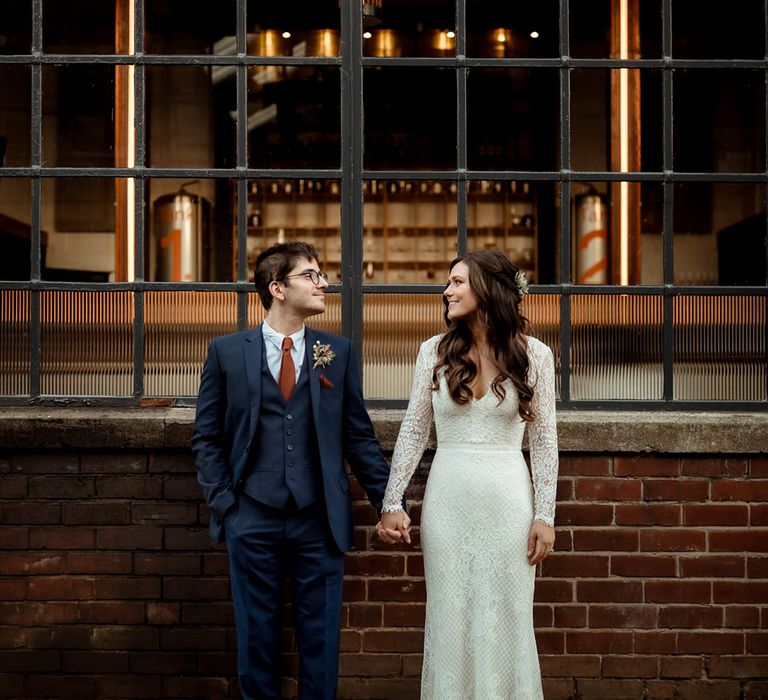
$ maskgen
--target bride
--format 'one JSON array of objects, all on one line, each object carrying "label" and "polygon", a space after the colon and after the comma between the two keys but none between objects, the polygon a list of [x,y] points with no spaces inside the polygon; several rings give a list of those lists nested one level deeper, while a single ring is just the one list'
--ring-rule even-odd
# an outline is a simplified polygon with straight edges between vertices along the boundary
[{"label": "bride", "polygon": [[[418,355],[409,405],[396,442],[378,535],[385,542],[409,541],[410,518],[402,509],[402,496],[427,444],[433,417],[437,434],[437,448],[429,475],[422,507],[421,534],[427,592],[426,620],[421,700],[499,700],[543,698],[532,616],[535,566],[551,552],[555,540],[554,517],[558,461],[553,357],[548,347],[526,333],[528,324],[519,307],[527,286],[525,277],[500,251],[478,251],[454,260],[443,296],[447,332],[423,342]],[[521,451],[522,436],[527,425],[533,481]]]}]

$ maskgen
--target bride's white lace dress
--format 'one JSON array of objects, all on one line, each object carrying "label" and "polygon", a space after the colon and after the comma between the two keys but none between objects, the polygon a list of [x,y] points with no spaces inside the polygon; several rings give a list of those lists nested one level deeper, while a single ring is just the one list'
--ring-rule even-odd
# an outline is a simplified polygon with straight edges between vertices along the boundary
[{"label": "bride's white lace dress", "polygon": [[437,391],[432,391],[432,375],[439,335],[422,344],[416,364],[411,397],[394,453],[383,509],[399,511],[403,494],[426,446],[434,416],[438,446],[428,477],[421,517],[421,535],[427,590],[426,622],[421,698],[435,700],[499,700],[543,698],[532,616],[535,569],[527,563],[527,537],[534,518],[553,525],[558,461],[555,421],[555,392],[553,358],[547,345],[528,337],[529,381],[535,391],[532,406],[537,417],[528,427],[533,483],[520,449],[526,424],[519,418],[517,394],[511,382],[505,383],[506,397],[500,405],[492,390],[463,406],[452,402],[443,378]]}]

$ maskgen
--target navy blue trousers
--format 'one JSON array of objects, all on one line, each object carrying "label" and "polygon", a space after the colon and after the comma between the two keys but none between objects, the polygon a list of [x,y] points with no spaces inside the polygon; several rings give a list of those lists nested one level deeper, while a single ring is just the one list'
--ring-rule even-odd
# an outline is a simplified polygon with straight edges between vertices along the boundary
[{"label": "navy blue trousers", "polygon": [[241,493],[236,508],[226,517],[225,526],[237,635],[239,680],[242,694],[246,700],[279,700],[281,681],[281,646],[283,593],[286,577],[290,578],[296,637],[300,659],[299,692],[301,700],[333,700],[336,694],[344,563],[344,557],[331,539],[323,506],[319,502],[300,511],[293,503],[284,510],[275,510]]}]

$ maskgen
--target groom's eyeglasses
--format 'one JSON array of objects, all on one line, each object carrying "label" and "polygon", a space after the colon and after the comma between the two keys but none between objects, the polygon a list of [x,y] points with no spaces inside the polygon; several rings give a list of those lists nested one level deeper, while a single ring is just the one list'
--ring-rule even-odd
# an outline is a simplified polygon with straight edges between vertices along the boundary
[{"label": "groom's eyeglasses", "polygon": [[313,285],[318,286],[322,280],[327,281],[329,276],[324,272],[320,272],[313,270],[308,270],[303,272],[285,276],[283,279],[286,279],[298,277],[305,277],[311,281]]}]

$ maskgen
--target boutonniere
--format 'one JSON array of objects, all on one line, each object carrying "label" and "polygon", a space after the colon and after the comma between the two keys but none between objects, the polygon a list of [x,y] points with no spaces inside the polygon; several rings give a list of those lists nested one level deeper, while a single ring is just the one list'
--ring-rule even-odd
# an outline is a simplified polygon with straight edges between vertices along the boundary
[{"label": "boutonniere", "polygon": [[330,344],[322,344],[317,340],[312,349],[313,351],[313,369],[320,367],[327,367],[336,356],[335,352],[332,350]]}]

